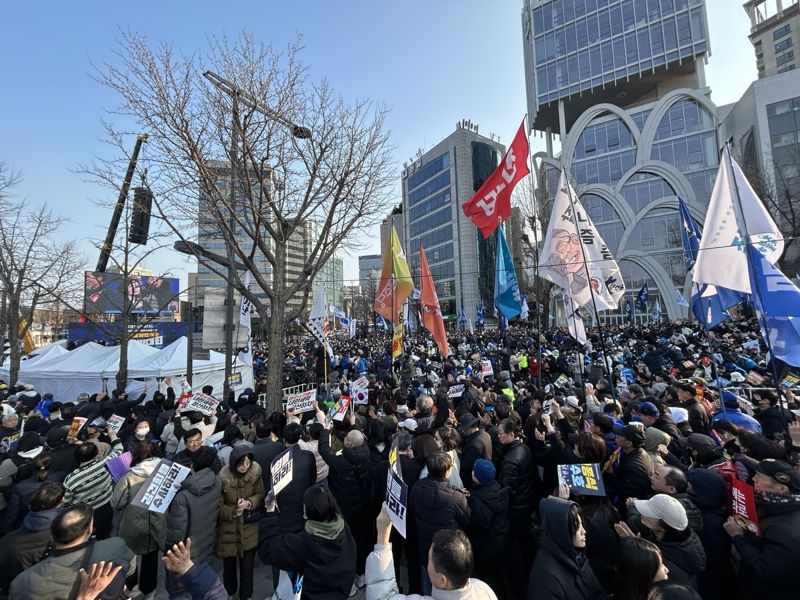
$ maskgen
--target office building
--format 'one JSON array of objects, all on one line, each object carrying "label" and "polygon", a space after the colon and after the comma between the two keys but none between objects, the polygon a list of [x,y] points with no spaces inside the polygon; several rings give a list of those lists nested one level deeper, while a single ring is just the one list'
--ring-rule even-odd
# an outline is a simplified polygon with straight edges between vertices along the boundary
[{"label": "office building", "polygon": [[400,241],[401,247],[406,248],[406,242],[404,224],[402,212],[402,204],[398,204],[382,222],[380,226],[380,237],[381,251],[383,252],[387,245],[391,228],[394,227]]},{"label": "office building", "polygon": [[759,78],[765,77],[794,70],[798,62],[795,55],[800,50],[795,49],[794,42],[800,33],[800,0],[750,0],[743,5],[751,21],[751,30],[749,38],[754,48]]},{"label": "office building", "polygon": [[[546,207],[555,195],[560,169],[565,167],[582,203],[619,264],[630,296],[647,281],[652,305],[657,298],[669,319],[685,318],[687,310],[676,303],[676,290],[688,297],[691,288],[685,270],[676,200],[683,198],[698,223],[702,223],[718,165],[717,111],[705,82],[704,61],[710,49],[704,0],[526,0],[522,20],[528,101],[532,129],[545,132],[548,151],[536,155],[539,195]],[[600,314],[607,321],[624,321],[624,301],[620,310]],[[554,133],[561,137],[561,153],[555,156],[552,143]]]},{"label": "office building", "polygon": [[358,283],[362,294],[374,294],[376,289],[376,283],[380,278],[382,266],[382,256],[379,254],[363,255],[358,257],[359,269],[359,278]]},{"label": "office building", "polygon": [[323,281],[325,286],[326,294],[326,299],[329,304],[341,309],[344,296],[343,265],[343,258],[336,252],[323,266],[315,278],[315,282],[313,291],[316,292],[319,281]]},{"label": "office building", "polygon": [[423,244],[436,286],[442,312],[446,319],[455,320],[458,309],[463,309],[469,318],[474,319],[476,307],[482,300],[488,308],[492,306],[496,234],[484,240],[475,226],[463,213],[461,205],[472,197],[474,193],[495,169],[506,149],[499,142],[479,134],[477,126],[468,121],[460,121],[455,131],[427,152],[422,153],[409,164],[405,164],[402,173],[402,215],[407,243],[405,249],[409,264],[416,282],[419,274],[419,246]]}]

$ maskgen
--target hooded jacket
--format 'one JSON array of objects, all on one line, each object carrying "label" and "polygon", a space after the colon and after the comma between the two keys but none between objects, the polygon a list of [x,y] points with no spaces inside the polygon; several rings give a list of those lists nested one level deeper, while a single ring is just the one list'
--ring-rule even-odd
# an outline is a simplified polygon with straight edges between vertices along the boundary
[{"label": "hooded jacket", "polygon": [[661,551],[663,560],[669,571],[669,582],[697,589],[697,576],[705,570],[706,562],[706,554],[699,537],[694,531],[690,529],[690,536],[682,542],[666,542],[657,539],[653,536],[648,536],[650,540],[658,546]]},{"label": "hooded jacket", "polygon": [[254,549],[258,545],[259,527],[258,522],[244,523],[243,515],[234,516],[239,500],[248,500],[254,509],[262,505],[266,494],[264,484],[261,477],[261,467],[253,460],[247,472],[242,475],[236,471],[236,464],[246,455],[252,456],[252,449],[245,446],[239,445],[232,450],[229,463],[219,472],[222,485],[222,501],[219,508],[216,555],[221,558],[242,556],[244,552]]},{"label": "hooded jacket", "polygon": [[166,547],[170,546],[191,536],[192,541],[191,557],[194,562],[205,562],[211,558],[216,538],[215,525],[218,519],[222,490],[221,480],[209,467],[191,474],[182,483],[167,512]]},{"label": "hooded jacket", "polygon": [[320,434],[319,449],[320,454],[330,468],[328,480],[329,487],[341,509],[344,519],[350,523],[352,519],[365,516],[363,510],[372,495],[372,482],[370,472],[370,453],[366,442],[358,447],[344,448],[339,452],[334,452],[330,446],[330,434],[327,430]]},{"label": "hooded jacket", "polygon": [[0,563],[3,567],[0,571],[0,591],[7,593],[11,582],[17,575],[40,561],[43,557],[49,545],[51,537],[50,532],[51,523],[62,510],[54,509],[28,513],[23,520],[22,526],[7,534],[0,540]]},{"label": "hooded jacket", "polygon": [[466,497],[461,491],[454,490],[449,481],[443,478],[430,476],[419,480],[409,492],[409,514],[414,520],[416,527],[420,555],[423,565],[427,565],[428,551],[435,533],[442,529],[459,529],[466,530],[470,522],[470,511]]},{"label": "hooded jacket", "polygon": [[534,468],[531,450],[522,440],[517,439],[506,447],[498,479],[500,483],[508,488],[509,502],[509,507],[511,515],[516,518],[520,518],[529,523],[531,513],[534,491],[533,484]]},{"label": "hooded jacket", "polygon": [[131,550],[138,555],[143,555],[164,548],[166,525],[166,514],[161,514],[130,504],[148,477],[152,474],[160,462],[159,458],[150,458],[134,466],[117,482],[111,497],[111,507],[123,513],[119,523],[118,534],[126,543]]},{"label": "hooded jacket", "polygon": [[468,500],[471,515],[468,530],[470,539],[472,543],[476,565],[495,564],[502,560],[506,552],[509,534],[509,498],[508,489],[494,480],[487,484],[474,485]]},{"label": "hooded jacket", "polygon": [[572,600],[606,598],[605,593],[597,580],[583,551],[575,548],[570,533],[570,507],[576,503],[554,497],[547,497],[540,502],[539,509],[542,521],[542,530],[541,547],[532,567],[528,589],[528,600]]}]

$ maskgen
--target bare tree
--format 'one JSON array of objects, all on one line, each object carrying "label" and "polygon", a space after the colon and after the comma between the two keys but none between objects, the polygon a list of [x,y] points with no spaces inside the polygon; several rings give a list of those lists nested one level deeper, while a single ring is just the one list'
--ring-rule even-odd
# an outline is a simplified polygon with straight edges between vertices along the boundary
[{"label": "bare tree", "polygon": [[[259,314],[265,314],[258,292],[265,292],[271,311],[267,330],[269,355],[267,375],[270,382],[281,382],[283,335],[287,323],[304,312],[314,277],[338,248],[355,246],[360,232],[378,223],[389,204],[390,188],[396,179],[385,121],[386,110],[365,99],[348,103],[334,93],[327,81],[311,82],[300,60],[300,45],[295,42],[282,53],[244,33],[237,40],[210,39],[208,53],[181,56],[167,44],[154,48],[138,33],[122,34],[117,63],[96,67],[96,80],[117,92],[122,101],[116,112],[135,121],[150,138],[146,161],[159,215],[180,241],[222,240],[227,261],[242,263],[252,274],[251,290],[244,289],[241,272],[229,276],[226,267],[197,258],[251,301]],[[313,237],[298,278],[287,279],[288,246],[293,236],[312,223]],[[237,87],[232,95],[208,83],[201,75],[208,69]],[[280,386],[269,385],[268,401],[273,409],[280,405]],[[301,308],[290,311],[286,306],[297,293],[302,296]],[[310,139],[298,139],[297,123],[310,130]],[[107,125],[111,141],[119,140],[119,132]],[[232,191],[231,180],[239,183]]]},{"label": "bare tree", "polygon": [[20,355],[19,340],[23,339],[33,323],[34,312],[39,308],[55,303],[58,296],[68,296],[80,286],[80,275],[83,259],[76,253],[74,241],[57,241],[54,236],[65,220],[57,216],[45,205],[31,206],[29,202],[15,198],[11,193],[12,187],[18,183],[19,177],[4,164],[0,164],[0,278],[0,284],[4,287],[6,296],[6,312],[2,320],[8,327],[8,340],[10,344],[10,386],[15,384],[19,375]]}]

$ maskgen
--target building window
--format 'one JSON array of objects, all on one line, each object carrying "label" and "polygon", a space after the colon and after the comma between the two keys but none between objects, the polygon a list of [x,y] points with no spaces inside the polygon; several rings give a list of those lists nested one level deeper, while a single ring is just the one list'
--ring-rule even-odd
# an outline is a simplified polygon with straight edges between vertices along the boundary
[{"label": "building window", "polygon": [[790,37],[778,42],[775,46],[775,53],[777,54],[789,48],[793,45],[792,38]]},{"label": "building window", "polygon": [[791,31],[791,27],[789,23],[786,24],[773,32],[773,39],[776,40],[790,33]]},{"label": "building window", "polygon": [[794,70],[796,65],[792,64],[777,70],[777,73],[782,73]]},{"label": "building window", "polygon": [[775,58],[777,66],[780,66],[785,64],[794,59],[794,55],[793,51],[789,51]]}]

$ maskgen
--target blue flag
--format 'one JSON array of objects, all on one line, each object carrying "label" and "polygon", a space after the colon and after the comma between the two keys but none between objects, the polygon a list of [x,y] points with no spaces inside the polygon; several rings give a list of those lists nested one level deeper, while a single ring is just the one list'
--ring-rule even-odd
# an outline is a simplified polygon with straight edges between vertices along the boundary
[{"label": "blue flag", "polygon": [[646,281],[636,296],[636,306],[642,310],[646,310],[646,305],[649,298],[649,291],[648,284]]},{"label": "blue flag", "polygon": [[482,301],[476,308],[476,324],[479,328],[483,326],[484,322],[484,316],[485,308]]},{"label": "blue flag", "polygon": [[385,320],[382,315],[377,315],[376,325],[379,326],[384,330],[388,330],[388,326]]},{"label": "blue flag", "polygon": [[497,228],[497,237],[496,268],[495,276],[494,304],[502,315],[508,319],[515,317],[521,313],[521,297],[511,255],[502,228]]},{"label": "blue flag", "polygon": [[680,306],[684,307],[688,307],[690,306],[688,302],[683,295],[679,290],[676,290],[676,303]]},{"label": "blue flag", "polygon": [[629,321],[633,322],[634,318],[633,309],[633,305],[630,296],[626,296],[626,310],[627,316]]},{"label": "blue flag", "polygon": [[759,317],[759,323],[764,339],[769,341],[774,357],[792,366],[800,367],[800,291],[776,266],[771,263],[753,246],[749,246],[748,250],[751,263],[750,276],[754,307]]},{"label": "blue flag", "polygon": [[507,327],[507,321],[501,311],[499,319],[499,328],[501,332],[505,331]]}]

